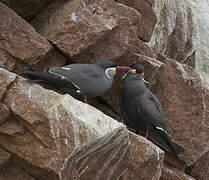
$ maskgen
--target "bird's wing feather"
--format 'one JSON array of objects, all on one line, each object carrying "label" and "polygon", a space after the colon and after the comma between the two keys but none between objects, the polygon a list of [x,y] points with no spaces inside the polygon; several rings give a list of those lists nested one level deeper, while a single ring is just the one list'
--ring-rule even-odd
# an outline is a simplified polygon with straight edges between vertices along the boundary
[{"label": "bird's wing feather", "polygon": [[53,73],[70,82],[75,86],[80,89],[85,91],[87,91],[82,93],[86,94],[87,92],[91,92],[93,96],[94,95],[96,96],[98,92],[98,89],[94,87],[96,83],[99,87],[102,87],[102,92],[105,88],[104,81],[102,81],[103,74],[96,68],[94,64],[74,64],[63,67],[59,67],[51,68],[49,71],[49,73]]},{"label": "bird's wing feather", "polygon": [[157,98],[149,91],[147,91],[147,92],[137,98],[136,97],[135,103],[137,107],[138,111],[138,114],[142,117],[144,122],[147,126],[148,127],[153,129],[154,128],[160,130],[161,130],[167,133],[167,129],[166,127],[163,113],[162,108]]}]

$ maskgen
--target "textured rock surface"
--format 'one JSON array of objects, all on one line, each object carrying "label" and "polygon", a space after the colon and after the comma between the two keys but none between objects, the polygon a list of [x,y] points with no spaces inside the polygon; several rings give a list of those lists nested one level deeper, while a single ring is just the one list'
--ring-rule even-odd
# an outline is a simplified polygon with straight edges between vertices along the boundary
[{"label": "textured rock surface", "polygon": [[194,46],[196,53],[195,52],[196,65],[196,69],[200,72],[202,76],[202,80],[206,87],[208,87],[209,85],[209,74],[208,76],[209,70],[209,30],[208,32],[209,26],[209,21],[208,23],[209,15],[208,11],[209,7],[209,3],[208,0],[202,0],[200,4],[197,0],[190,0],[190,3],[193,15],[193,21],[194,29],[193,38],[192,36]]},{"label": "textured rock surface", "polygon": [[40,12],[43,8],[44,7],[52,1],[50,0],[20,0],[22,1],[16,0],[0,0],[9,6],[12,9],[19,14],[19,15],[28,20],[33,19],[36,14]]},{"label": "textured rock surface", "polygon": [[[14,70],[16,69],[21,71],[25,68],[29,66],[30,67],[38,63],[42,66],[49,67],[51,62],[55,57],[56,61],[52,64],[56,65],[61,64],[62,66],[65,62],[65,59],[60,55],[56,53],[50,43],[44,38],[39,35],[35,30],[35,29],[19,16],[12,10],[2,3],[0,1],[0,20],[1,24],[0,29],[0,61],[10,70]],[[41,63],[44,58],[45,62]]]},{"label": "textured rock surface", "polygon": [[121,129],[116,129],[111,133],[89,144],[78,150],[73,152],[67,159],[62,170],[61,177],[64,179],[90,179],[93,177],[96,179],[115,179],[119,178],[124,179],[129,179],[133,180],[138,178],[143,179],[160,179],[161,174],[163,155],[161,150],[157,149],[150,143],[145,139],[128,132],[125,128]]},{"label": "textured rock surface", "polygon": [[185,174],[184,172],[180,171],[177,169],[167,166],[163,167],[160,180],[194,180],[196,179],[190,176]]},{"label": "textured rock surface", "polygon": [[1,168],[0,171],[0,179],[3,180],[36,180],[36,179],[26,173],[20,168],[17,165],[11,164],[9,165],[5,168]]},{"label": "textured rock surface", "polygon": [[0,149],[0,168],[2,168],[9,160],[11,156],[12,155],[1,148]]},{"label": "textured rock surface", "polygon": [[193,47],[192,37],[193,33],[193,25],[191,7],[187,1],[176,0],[170,1],[165,1],[164,3],[160,0],[156,0],[154,9],[157,16],[157,22],[151,41],[148,43],[155,49],[177,61],[189,64],[193,67],[195,66],[195,61],[194,54],[195,56],[195,51]]},{"label": "textured rock surface", "polygon": [[[108,163],[110,176],[120,175],[126,169],[116,168],[123,166],[124,161],[120,161],[120,156],[116,155],[117,151],[124,152],[126,159],[130,157],[129,164],[129,169],[123,173],[130,173],[134,177],[138,176],[137,173],[141,172],[143,177],[155,177],[159,179],[161,172],[164,154],[159,148],[150,143],[150,142],[132,134],[127,130],[123,124],[116,121],[97,110],[93,107],[76,100],[68,95],[60,95],[50,90],[46,90],[39,86],[29,82],[18,76],[15,82],[9,88],[3,102],[11,109],[13,116],[0,125],[0,145],[14,157],[14,163],[17,163],[25,171],[34,177],[42,179],[58,179],[62,165],[69,154],[75,151],[80,151],[84,146],[93,141],[106,144],[108,142],[97,139],[102,137],[107,139],[112,136],[115,138],[112,149],[110,142],[110,149],[107,148],[108,146],[103,147],[103,154],[105,159],[111,156],[117,156],[110,162],[118,160],[117,164],[112,163]],[[117,138],[117,133],[114,135],[113,129],[124,127],[120,134],[123,138]],[[143,168],[138,171],[134,161],[132,162],[131,158],[141,162],[143,166]],[[16,76],[0,68],[0,72],[7,73],[8,76]],[[147,152],[147,156],[140,155],[139,150],[144,149],[143,153]],[[150,174],[144,173],[144,163],[146,168],[150,170]],[[92,149],[101,149],[95,145]],[[83,150],[82,152],[87,154],[91,152]],[[142,159],[137,160],[138,154]],[[99,175],[103,176],[106,170]],[[110,138],[108,141],[113,142]],[[114,167],[117,171],[115,173]],[[132,171],[133,168],[137,169]],[[120,139],[121,141],[117,142]],[[99,150],[98,157],[100,152]]]},{"label": "textured rock surface", "polygon": [[209,152],[205,153],[195,164],[191,165],[191,166],[189,174],[197,179],[206,180],[208,179],[209,173],[209,167],[208,169],[209,161]]},{"label": "textured rock surface", "polygon": [[[67,58],[68,62],[93,63],[102,59],[110,59],[115,61],[120,65],[129,65],[136,62],[142,63],[145,67],[145,79],[151,82],[147,86],[154,92],[162,104],[164,111],[168,128],[172,138],[186,149],[185,153],[177,158],[166,153],[162,175],[162,179],[194,179],[188,175],[198,179],[204,179],[209,176],[207,168],[209,145],[209,93],[207,89],[208,65],[207,59],[208,49],[207,37],[208,29],[208,2],[204,0],[200,1],[178,0],[171,1],[153,0],[142,1],[112,0],[97,1],[85,0],[75,0],[63,1],[55,0],[48,4],[49,0],[41,1],[37,0],[17,1],[2,0],[33,24],[34,28],[4,4],[0,3],[0,66],[19,73],[26,69],[45,70],[49,67],[63,65],[66,61],[63,55]],[[162,167],[163,154],[157,147],[142,138],[131,133],[121,124],[92,107],[77,101],[68,95],[61,95],[41,87],[1,68],[0,71],[0,179],[41,179],[45,180],[71,176],[72,173],[84,180],[87,176],[94,175],[105,179],[114,178],[120,174],[122,179],[137,179],[139,175],[145,179],[159,179]],[[96,99],[89,103],[121,122],[119,106],[119,97],[122,73],[118,73],[116,77],[111,90],[102,97],[104,102]],[[201,79],[197,73],[190,67],[194,67],[204,75]],[[71,166],[72,160],[76,166]],[[182,64],[177,62],[183,62],[189,65]],[[88,161],[89,167],[85,166]],[[189,175],[184,174],[185,170]],[[98,168],[99,172],[94,170]]]},{"label": "textured rock surface", "polygon": [[46,37],[54,43],[57,47],[68,55],[72,57],[78,54],[87,49],[98,41],[100,41],[110,34],[123,26],[130,26],[138,32],[139,23],[141,18],[140,13],[133,9],[125,6],[112,0],[106,0],[102,1],[98,0],[94,1],[73,0],[65,3],[58,1],[54,1],[49,8],[36,19],[32,23],[39,33]]},{"label": "textured rock surface", "polygon": [[[188,164],[193,163],[201,157],[204,153],[208,151],[209,146],[208,139],[209,134],[208,117],[208,109],[209,105],[207,100],[209,92],[205,90],[202,86],[201,80],[196,72],[189,66],[180,64],[180,63],[170,60],[162,56],[157,57],[165,63],[159,69],[151,74],[153,75],[150,79],[150,87],[152,91],[159,99],[163,106],[165,116],[169,132],[176,142],[180,144],[184,147],[186,151],[183,156],[179,158]],[[180,166],[181,165],[176,165],[171,158],[169,162],[176,166]]]},{"label": "textured rock surface", "polygon": [[140,0],[130,0],[132,1],[126,0],[116,0],[116,1],[124,4],[129,7],[131,7],[135,9],[141,14],[141,18],[140,27],[137,28],[140,28],[138,35],[139,38],[145,41],[150,41],[153,31],[154,28],[157,20],[156,16],[153,10],[154,2],[154,0],[146,0],[148,1]]}]

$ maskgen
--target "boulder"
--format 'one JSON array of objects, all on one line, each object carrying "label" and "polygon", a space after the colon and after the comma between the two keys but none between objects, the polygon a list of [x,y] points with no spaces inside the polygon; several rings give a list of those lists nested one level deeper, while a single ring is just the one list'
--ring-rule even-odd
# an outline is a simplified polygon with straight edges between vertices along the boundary
[{"label": "boulder", "polygon": [[40,13],[43,8],[49,4],[52,0],[20,0],[22,1],[14,0],[0,0],[9,6],[12,9],[25,19],[29,21],[35,17],[38,13]]},{"label": "boulder", "polygon": [[166,121],[169,131],[174,140],[185,148],[185,153],[178,158],[183,162],[176,164],[175,159],[169,158],[164,158],[169,161],[169,163],[174,165],[175,167],[184,168],[184,163],[191,164],[195,162],[207,152],[209,145],[208,138],[209,134],[208,117],[208,109],[209,105],[208,92],[203,86],[200,78],[197,72],[189,66],[184,64],[181,64],[175,61],[170,60],[162,55],[157,56],[164,64],[158,68],[158,70],[154,72],[149,80],[150,82],[149,87],[156,96],[157,96],[163,107]]},{"label": "boulder", "polygon": [[150,41],[151,37],[153,33],[153,31],[157,21],[157,18],[153,9],[154,9],[155,1],[153,0],[146,0],[148,1],[140,0],[115,0],[118,2],[122,3],[127,6],[136,9],[141,15],[141,20],[140,24],[138,28],[139,30],[137,36],[142,40],[147,42]]},{"label": "boulder", "polygon": [[161,175],[162,164],[163,158],[163,154],[161,150],[157,148],[151,143],[145,139],[141,137],[129,132],[124,128],[118,128],[112,132],[107,135],[102,137],[75,151],[69,155],[64,164],[61,173],[61,179],[92,179],[93,176],[96,179],[117,179],[117,178],[134,180],[139,178],[142,179],[159,179]]},{"label": "boulder", "polygon": [[207,180],[209,176],[208,161],[209,163],[209,152],[206,153],[199,159],[193,164],[189,167],[188,168],[188,172],[189,174],[197,179],[203,180]]},{"label": "boulder", "polygon": [[[108,171],[110,176],[115,177],[116,174],[126,177],[133,176],[134,180],[140,173],[142,177],[152,177],[159,179],[161,171],[164,154],[161,150],[150,142],[141,137],[135,135],[128,131],[123,124],[107,116],[90,105],[78,101],[69,95],[60,95],[53,91],[45,89],[17,75],[16,79],[12,86],[7,87],[7,91],[3,103],[12,111],[12,116],[0,125],[0,145],[14,157],[12,161],[27,173],[38,179],[58,179],[62,175],[62,171],[65,166],[66,160],[78,153],[91,154],[88,156],[97,157],[102,156],[104,163],[95,164],[102,169],[100,176],[105,176]],[[7,73],[7,76],[12,77],[16,75],[0,68],[0,74]],[[123,164],[129,161],[127,169],[124,169]],[[82,165],[82,171],[89,167]],[[82,162],[83,164],[88,160],[84,158]],[[121,160],[121,153],[125,155]],[[139,163],[142,168],[137,169]],[[107,163],[110,166],[106,169]],[[111,164],[107,159],[111,159]],[[114,157],[112,160],[110,154]],[[108,143],[108,146],[103,146]],[[100,162],[100,158],[97,160]]]},{"label": "boulder", "polygon": [[196,179],[192,177],[179,170],[175,168],[170,167],[166,165],[166,166],[163,167],[160,180],[194,180]]},{"label": "boulder", "polygon": [[[0,68],[0,78],[1,76],[0,81],[0,98],[1,102],[0,100],[1,104],[4,99],[6,95],[7,91],[9,88],[13,83],[16,80],[17,76],[17,75],[13,73],[9,74],[8,75],[8,71],[7,71],[2,68]],[[0,108],[3,109],[3,108],[4,107]]]},{"label": "boulder", "polygon": [[[22,71],[27,68],[31,68],[31,66],[37,65],[43,69],[49,67],[50,61],[57,62],[52,65],[63,65],[65,62],[65,58],[60,55],[55,51],[50,43],[44,38],[39,35],[32,26],[19,16],[11,9],[1,2],[0,3],[0,19],[1,23],[0,30],[0,58],[1,64],[5,65],[7,69],[11,70]],[[43,61],[47,61],[44,64]]]},{"label": "boulder", "polygon": [[5,119],[6,121],[8,117],[9,117],[10,113],[9,107],[8,109],[7,106],[3,104],[0,104],[0,116],[1,114],[0,119],[0,123],[1,125],[4,121],[5,123]]},{"label": "boulder", "polygon": [[[137,33],[139,32],[141,17],[140,13],[132,8],[125,6],[122,4],[112,0],[108,0],[100,1],[101,0],[92,1],[72,0],[64,3],[59,1],[54,1],[48,8],[35,19],[32,22],[33,25],[40,34],[48,39],[55,45],[63,52],[67,55],[75,59],[74,57],[84,51],[89,49],[93,45],[98,42],[102,41],[112,33],[123,27],[128,27],[132,29]],[[114,46],[115,48],[119,48],[116,43]],[[92,62],[92,60],[88,58],[88,62]],[[104,59],[107,57],[101,57]],[[111,50],[114,51],[115,49]]]},{"label": "boulder", "polygon": [[209,23],[208,19],[209,17],[209,13],[208,8],[209,10],[209,4],[207,0],[202,0],[201,3],[197,1],[193,0],[190,0],[188,4],[191,8],[192,12],[193,28],[194,33],[192,38],[193,44],[195,51],[195,69],[199,72],[201,73],[202,77],[201,77],[203,82],[206,87],[209,87],[209,78],[208,74],[209,70],[209,50],[208,52],[209,46],[209,30],[208,32],[209,27]]},{"label": "boulder", "polygon": [[0,168],[1,168],[10,160],[11,154],[7,152],[1,148],[0,149]]},{"label": "boulder", "polygon": [[177,0],[171,1],[167,1],[163,3],[161,1],[157,0],[154,5],[154,10],[157,17],[157,23],[153,32],[151,40],[149,44],[152,48],[173,59],[182,63],[185,63],[193,67],[195,66],[195,49],[193,46],[193,42],[192,38],[194,33],[193,30],[193,19],[191,7],[189,1],[181,1]]},{"label": "boulder", "polygon": [[10,164],[5,168],[5,167],[0,169],[0,179],[3,180],[36,180],[35,178],[26,173],[19,167],[17,166],[19,165],[13,164],[12,163]]}]

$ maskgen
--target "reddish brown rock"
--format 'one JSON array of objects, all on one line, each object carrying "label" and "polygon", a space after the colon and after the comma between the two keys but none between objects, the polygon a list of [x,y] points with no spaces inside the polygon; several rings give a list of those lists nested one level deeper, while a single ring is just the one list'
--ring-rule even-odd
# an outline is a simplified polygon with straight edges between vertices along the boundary
[{"label": "reddish brown rock", "polygon": [[[39,35],[31,25],[26,22],[12,10],[2,3],[0,1],[0,19],[1,23],[0,30],[0,60],[9,70],[13,70],[17,69],[20,64],[23,67],[29,67],[36,64],[41,62],[48,58],[49,59],[57,58],[56,60],[59,64],[63,65],[65,63],[65,59],[63,57],[55,55],[51,58],[52,54],[57,54],[49,42],[44,38]],[[23,70],[21,68],[17,70]]]},{"label": "reddish brown rock", "polygon": [[140,0],[115,0],[118,2],[125,4],[125,5],[133,8],[137,10],[141,15],[141,21],[139,27],[136,28],[138,28],[138,32],[137,36],[141,39],[148,42],[149,41],[150,41],[154,28],[157,21],[157,18],[153,10],[154,6],[154,1],[152,0],[146,0],[148,1]]},{"label": "reddish brown rock", "polygon": [[0,169],[3,168],[3,167],[9,160],[11,156],[12,155],[1,148],[0,149]]},{"label": "reddish brown rock", "polygon": [[[48,9],[35,19],[32,23],[38,32],[53,42],[58,48],[69,56],[73,57],[82,52],[86,50],[99,41],[101,41],[112,32],[116,31],[122,27],[129,27],[137,32],[141,18],[140,13],[133,9],[116,2],[112,0],[96,1],[91,1],[73,0],[65,3],[58,1],[54,1]],[[113,46],[117,49],[117,43]]]},{"label": "reddish brown rock", "polygon": [[9,117],[10,113],[9,107],[8,109],[7,106],[3,104],[0,104],[0,126],[3,122],[4,124],[5,119],[6,121],[8,117]]},{"label": "reddish brown rock", "polygon": [[16,165],[15,165],[12,163],[9,164],[9,165],[5,167],[0,169],[0,179],[3,180],[37,180],[31,176],[23,171],[23,170]]},{"label": "reddish brown rock", "polygon": [[87,145],[82,148],[77,150],[70,154],[65,163],[62,169],[61,175],[61,179],[90,179],[93,177],[100,179],[118,179],[116,178],[133,180],[138,179],[156,179],[156,180],[160,178],[163,161],[163,152],[158,149],[145,139],[128,132],[125,128],[115,130],[111,133]]},{"label": "reddish brown rock", "polygon": [[[178,144],[182,145],[185,149],[185,153],[180,157],[181,161],[185,162],[188,164],[194,163],[197,160],[206,152],[209,146],[208,138],[209,134],[208,117],[208,112],[207,107],[208,107],[206,95],[208,92],[203,89],[199,76],[193,69],[186,65],[183,65],[174,61],[172,61],[162,56],[158,57],[165,63],[156,71],[155,71],[152,77],[149,81],[151,82],[150,87],[153,93],[157,96],[161,103],[163,107],[167,125],[169,131],[171,135]],[[174,161],[170,159],[170,163],[174,163]]]},{"label": "reddish brown rock", "polygon": [[178,169],[167,166],[164,166],[162,170],[161,176],[160,180],[194,180],[196,179],[188,175],[183,172],[178,170]]},{"label": "reddish brown rock", "polygon": [[6,92],[8,88],[8,86],[9,86],[14,82],[17,77],[17,75],[15,74],[8,74],[8,71],[4,70],[5,69],[0,68],[0,78],[1,76],[0,81],[0,102],[2,102],[6,94]]},{"label": "reddish brown rock", "polygon": [[[45,180],[50,179],[57,179],[63,165],[65,158],[72,155],[86,146],[95,149],[100,148],[100,144],[110,144],[104,148],[103,158],[111,161],[106,169],[106,164],[99,163],[102,170],[100,177],[108,175],[113,177],[119,175],[125,178],[130,177],[133,179],[138,176],[145,177],[153,177],[158,180],[161,172],[163,157],[164,155],[162,151],[151,143],[143,138],[132,134],[121,124],[92,107],[75,99],[68,95],[60,95],[52,91],[46,90],[39,86],[29,82],[18,76],[13,85],[9,88],[4,101],[7,106],[11,109],[13,116],[3,123],[0,127],[0,145],[14,155],[13,162],[26,172],[36,178]],[[83,152],[88,154],[92,152],[88,157],[95,156],[94,152],[87,150]],[[0,69],[9,76],[13,76],[13,73]],[[87,145],[92,142],[98,142],[99,144],[94,146]],[[127,164],[128,170],[124,169],[124,164]],[[97,154],[97,158],[101,152],[96,150]],[[142,168],[137,169],[140,163]],[[104,141],[98,139],[100,138],[105,139]],[[124,159],[120,155],[124,154]],[[94,170],[90,172],[94,175]],[[101,162],[99,157],[98,162]],[[81,167],[85,169],[86,166]]]},{"label": "reddish brown rock", "polygon": [[4,2],[12,9],[25,19],[29,20],[34,18],[44,7],[48,5],[51,0],[21,0],[23,1],[15,0],[2,0],[2,2]]},{"label": "reddish brown rock", "polygon": [[209,152],[206,153],[192,165],[191,166],[190,171],[188,172],[189,174],[197,179],[203,180],[207,180],[209,176],[209,169],[208,167],[209,163],[208,165],[209,159]]}]

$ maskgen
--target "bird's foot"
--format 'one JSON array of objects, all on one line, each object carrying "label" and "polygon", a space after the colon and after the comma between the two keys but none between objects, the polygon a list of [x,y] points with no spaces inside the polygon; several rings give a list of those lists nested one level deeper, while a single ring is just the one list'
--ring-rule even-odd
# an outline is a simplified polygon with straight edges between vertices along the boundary
[{"label": "bird's foot", "polygon": [[146,129],[146,133],[144,137],[147,139],[148,139],[149,131],[149,129]]},{"label": "bird's foot", "polygon": [[86,96],[84,97],[84,101],[87,105],[88,104],[88,100]]}]

